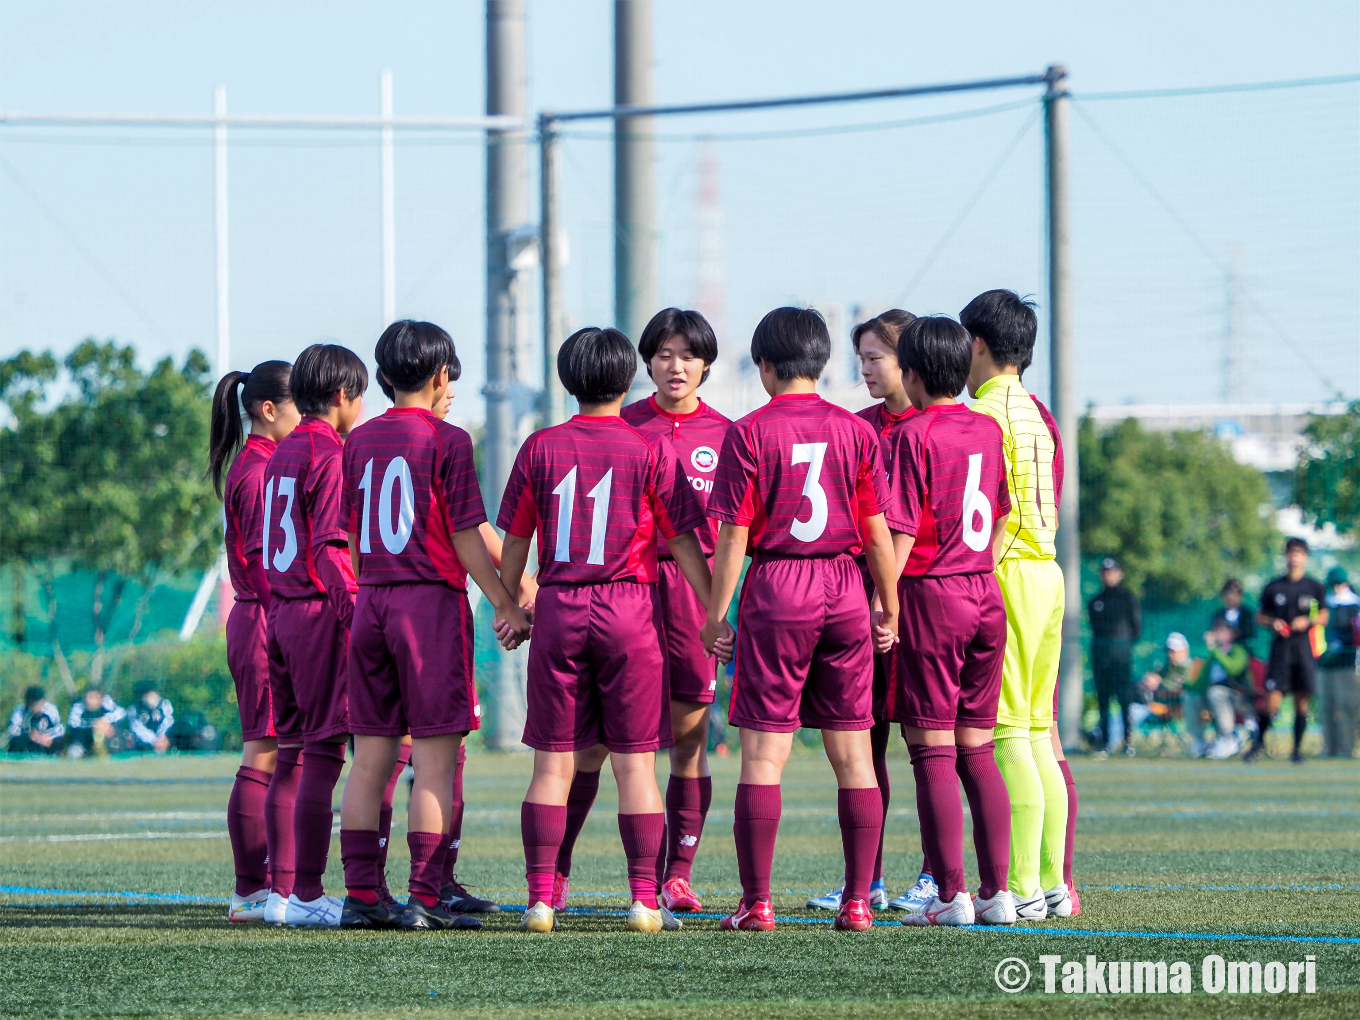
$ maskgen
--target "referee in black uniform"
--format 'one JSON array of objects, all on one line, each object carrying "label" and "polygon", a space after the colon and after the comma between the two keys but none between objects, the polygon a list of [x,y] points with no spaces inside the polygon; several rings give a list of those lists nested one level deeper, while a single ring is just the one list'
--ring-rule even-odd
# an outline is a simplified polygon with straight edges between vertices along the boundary
[{"label": "referee in black uniform", "polygon": [[1132,666],[1132,647],[1141,635],[1141,606],[1137,597],[1122,584],[1124,574],[1119,561],[1107,556],[1101,563],[1102,590],[1087,603],[1092,635],[1092,663],[1099,710],[1100,727],[1098,751],[1110,751],[1110,703],[1113,698],[1119,701],[1124,730],[1124,754],[1132,756],[1134,752],[1129,709],[1133,697]]}]

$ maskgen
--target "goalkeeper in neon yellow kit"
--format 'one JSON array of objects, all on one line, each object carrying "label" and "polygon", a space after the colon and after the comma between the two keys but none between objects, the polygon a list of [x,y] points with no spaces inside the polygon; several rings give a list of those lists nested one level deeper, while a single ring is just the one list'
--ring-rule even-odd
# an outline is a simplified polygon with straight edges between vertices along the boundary
[{"label": "goalkeeper in neon yellow kit", "polygon": [[995,738],[995,756],[1010,795],[1012,820],[1009,887],[1015,898],[1018,919],[1036,919],[1073,914],[1070,892],[1062,877],[1069,792],[1050,737],[1064,606],[1064,578],[1056,559],[1057,503],[1061,485],[1061,441],[1051,415],[1025,390],[1020,375],[1031,361],[1038,324],[1033,304],[1004,289],[981,293],[961,311],[960,320],[974,338],[973,363],[967,385],[975,410],[999,422],[1013,508],[998,553],[997,577],[1007,611],[1007,639]]}]

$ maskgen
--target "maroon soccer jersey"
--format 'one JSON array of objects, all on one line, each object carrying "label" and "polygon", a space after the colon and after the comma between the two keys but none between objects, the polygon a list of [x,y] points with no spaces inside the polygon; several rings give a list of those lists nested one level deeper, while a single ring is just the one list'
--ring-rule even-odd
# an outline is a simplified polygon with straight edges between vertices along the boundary
[{"label": "maroon soccer jersey", "polygon": [[258,601],[261,593],[254,591],[247,565],[247,556],[258,553],[263,544],[265,475],[267,465],[277,445],[271,438],[251,434],[229,469],[224,485],[225,543],[231,585],[239,601]]},{"label": "maroon soccer jersey", "polygon": [[444,583],[460,591],[467,588],[467,574],[452,545],[451,532],[478,527],[486,518],[475,470],[471,439],[465,431],[436,418],[427,408],[393,408],[351,431],[345,443],[343,457],[344,484],[342,518],[349,533],[358,537],[361,584]]},{"label": "maroon soccer jersey", "polygon": [[958,404],[931,406],[890,432],[893,468],[890,480],[893,497],[886,519],[893,530],[917,537],[905,574],[912,576],[946,576],[994,571],[991,542],[993,522],[1010,511],[1010,497],[1005,475],[1001,428],[994,420]]},{"label": "maroon soccer jersey", "polygon": [[774,556],[830,557],[842,554],[858,555],[862,548],[862,521],[887,509],[889,498],[878,435],[863,419],[813,393],[780,395],[733,424],[726,435],[708,511],[711,518],[750,528],[749,549]]},{"label": "maroon soccer jersey", "polygon": [[651,583],[657,580],[657,533],[668,539],[703,526],[703,512],[668,440],[658,435],[641,432],[618,417],[576,416],[566,423],[536,432],[521,447],[506,487],[497,522],[507,533],[526,538],[538,531],[540,585],[594,583],[627,580]]},{"label": "maroon soccer jersey", "polygon": [[[679,415],[663,410],[657,403],[653,395],[622,409],[622,418],[640,431],[664,436],[671,442],[679,462],[701,507],[706,507],[711,493],[719,456],[730,420],[700,400],[699,408],[689,414]],[[716,543],[717,523],[707,519],[696,530],[705,554],[712,555]],[[658,538],[658,556],[670,559],[670,552],[664,538]]]},{"label": "maroon soccer jersey", "polygon": [[[308,598],[324,595],[326,590],[316,570],[316,551],[327,543],[348,541],[341,512],[342,494],[342,438],[328,422],[314,417],[306,417],[275,449],[265,472],[265,511],[261,529],[264,561],[272,593],[287,598]],[[347,555],[341,558],[350,591],[357,590]]]},{"label": "maroon soccer jersey", "polygon": [[[886,406],[886,402],[881,402],[856,412],[857,416],[868,422],[883,440],[893,427],[918,413],[916,409],[910,405],[900,414],[891,412]],[[887,450],[885,445],[884,454]]]}]

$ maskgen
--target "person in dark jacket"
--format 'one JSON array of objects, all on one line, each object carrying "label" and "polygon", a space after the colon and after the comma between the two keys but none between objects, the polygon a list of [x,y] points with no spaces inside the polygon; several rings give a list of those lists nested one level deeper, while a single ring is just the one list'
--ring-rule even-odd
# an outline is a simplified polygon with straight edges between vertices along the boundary
[{"label": "person in dark jacket", "polygon": [[134,739],[131,750],[140,751],[153,751],[158,754],[166,753],[171,747],[170,732],[174,726],[175,720],[173,707],[170,701],[161,696],[155,683],[151,681],[139,681],[134,688],[135,703],[129,707],[127,717],[129,729]]},{"label": "person in dark jacket", "polygon": [[1134,754],[1129,708],[1136,695],[1132,680],[1132,647],[1141,635],[1141,606],[1137,597],[1123,585],[1123,572],[1118,560],[1107,556],[1101,563],[1102,590],[1087,603],[1092,635],[1092,663],[1099,710],[1098,752],[1110,750],[1110,702],[1118,699],[1123,725],[1123,749],[1126,756]]},{"label": "person in dark jacket", "polygon": [[32,753],[47,754],[61,753],[65,745],[65,730],[57,707],[46,699],[45,691],[41,686],[33,685],[25,690],[23,702],[15,707],[11,714],[6,735],[8,739],[7,749],[10,754]]},{"label": "person in dark jacket", "polygon": [[1254,654],[1253,643],[1257,630],[1254,609],[1244,604],[1244,587],[1237,578],[1229,578],[1224,583],[1219,593],[1221,605],[1212,615],[1206,635],[1211,632],[1222,622],[1232,629],[1234,644],[1245,648],[1249,656]]},{"label": "person in dark jacket", "polygon": [[1351,757],[1354,750],[1360,701],[1360,662],[1357,658],[1357,629],[1360,625],[1360,597],[1351,589],[1345,569],[1335,565],[1327,574],[1325,605],[1329,612],[1326,634],[1326,650],[1318,661],[1325,756]]},{"label": "person in dark jacket", "polygon": [[92,685],[72,704],[68,717],[68,755],[78,758],[90,754],[107,754],[116,728],[126,717],[126,710],[117,704],[113,698],[96,685]]}]

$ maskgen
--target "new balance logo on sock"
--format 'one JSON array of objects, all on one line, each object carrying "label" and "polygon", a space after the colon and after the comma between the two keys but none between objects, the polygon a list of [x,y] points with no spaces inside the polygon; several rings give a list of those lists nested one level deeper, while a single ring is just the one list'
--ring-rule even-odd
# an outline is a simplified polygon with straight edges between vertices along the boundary
[{"label": "new balance logo on sock", "polygon": [[692,847],[696,845],[699,837],[687,834],[685,834],[680,837],[679,842],[683,847]]},{"label": "new balance logo on sock", "polygon": [[381,837],[378,840],[378,846],[380,849],[385,847],[388,841],[387,838]]},{"label": "new balance logo on sock", "polygon": [[458,839],[453,839],[449,845],[449,849],[453,849],[455,850],[459,848],[460,840]]}]

